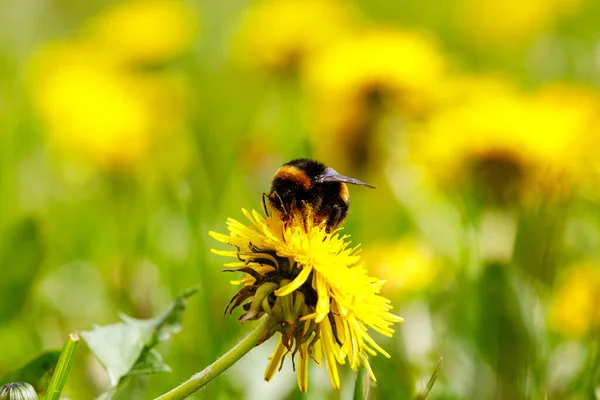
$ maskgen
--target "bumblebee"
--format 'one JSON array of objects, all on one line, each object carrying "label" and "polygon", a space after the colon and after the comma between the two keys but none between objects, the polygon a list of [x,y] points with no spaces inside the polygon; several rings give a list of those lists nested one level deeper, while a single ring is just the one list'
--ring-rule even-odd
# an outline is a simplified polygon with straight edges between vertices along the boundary
[{"label": "bumblebee", "polygon": [[266,196],[273,210],[277,212],[282,220],[286,222],[295,214],[301,215],[306,226],[307,221],[312,220],[315,225],[325,221],[327,231],[329,232],[341,224],[347,216],[349,207],[349,193],[347,184],[351,184],[375,188],[373,186],[353,178],[341,175],[332,168],[327,167],[320,162],[310,159],[295,159],[281,166],[274,175],[270,192]]}]

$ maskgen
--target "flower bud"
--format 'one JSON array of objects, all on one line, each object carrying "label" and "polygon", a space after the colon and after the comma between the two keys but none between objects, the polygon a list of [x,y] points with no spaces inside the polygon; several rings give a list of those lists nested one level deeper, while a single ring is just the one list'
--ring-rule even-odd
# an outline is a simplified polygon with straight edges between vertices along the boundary
[{"label": "flower bud", "polygon": [[37,394],[35,390],[29,383],[20,382],[6,384],[0,387],[0,400],[38,400]]}]

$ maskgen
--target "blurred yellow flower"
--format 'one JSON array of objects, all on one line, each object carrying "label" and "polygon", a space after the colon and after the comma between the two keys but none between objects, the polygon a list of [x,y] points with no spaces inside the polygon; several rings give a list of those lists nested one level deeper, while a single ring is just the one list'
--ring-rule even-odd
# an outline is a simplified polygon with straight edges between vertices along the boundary
[{"label": "blurred yellow flower", "polygon": [[502,81],[465,79],[463,89],[453,88],[457,100],[441,108],[427,121],[414,130],[413,158],[423,164],[433,177],[448,186],[467,184],[486,199],[504,204],[520,200],[538,200],[542,193],[560,195],[572,188],[575,174],[574,167],[579,161],[574,138],[579,134],[580,125],[569,107],[555,107],[535,96],[524,94]]},{"label": "blurred yellow flower", "polygon": [[119,73],[92,48],[81,45],[64,43],[48,46],[35,61],[32,87],[35,100],[44,121],[47,125],[50,138],[57,146],[93,159],[102,164],[130,164],[139,161],[148,149],[150,137],[153,133],[152,116],[143,99],[135,94],[140,88],[132,77]]},{"label": "blurred yellow flower", "polygon": [[573,152],[573,178],[592,186],[597,186],[600,176],[600,159],[596,150],[600,145],[600,92],[591,87],[561,83],[555,83],[542,88],[536,95],[536,100],[544,104],[544,106],[550,108],[553,115],[560,116],[560,120],[553,122],[561,124],[572,133],[572,138],[575,144]]},{"label": "blurred yellow flower", "polygon": [[186,2],[178,0],[152,0],[146,1],[134,0],[119,3],[89,21],[85,30],[85,37],[100,49],[111,53],[118,59],[126,62],[141,63],[152,63],[165,61],[177,56],[190,47],[198,28],[198,17]]},{"label": "blurred yellow flower", "polygon": [[336,165],[351,172],[359,168],[380,151],[372,146],[376,139],[379,118],[382,111],[392,111],[412,116],[424,113],[434,97],[444,75],[445,60],[433,42],[426,37],[417,33],[393,29],[372,29],[348,39],[310,59],[305,68],[305,79],[313,110],[311,123],[314,147],[318,156],[330,158],[339,154],[342,160],[335,160]]},{"label": "blurred yellow flower", "polygon": [[46,126],[50,142],[58,148],[108,168],[127,168],[137,165],[146,157],[156,135],[166,126],[179,123],[181,118],[182,96],[177,79],[169,79],[166,75],[156,76],[145,74],[136,74],[121,70],[115,63],[114,58],[85,43],[52,43],[42,49],[33,60],[30,86],[34,102]]},{"label": "blurred yellow flower", "polygon": [[341,236],[340,229],[329,234],[324,223],[306,226],[306,221],[297,215],[285,224],[276,213],[266,217],[255,211],[242,210],[250,223],[247,225],[230,218],[227,222],[229,235],[209,232],[218,241],[236,247],[233,251],[212,250],[214,253],[237,260],[225,265],[246,274],[245,278],[231,283],[242,285],[225,310],[244,304],[245,313],[239,318],[242,322],[258,318],[267,313],[275,322],[272,329],[263,336],[264,341],[278,330],[281,336],[265,373],[265,380],[270,380],[281,365],[286,354],[299,352],[298,383],[302,392],[308,391],[308,363],[310,357],[320,366],[324,357],[331,382],[335,389],[341,388],[337,365],[348,361],[353,371],[363,366],[375,382],[375,378],[368,359],[378,353],[390,357],[373,339],[368,332],[370,328],[390,338],[394,331],[391,326],[403,319],[390,313],[390,301],[378,294],[385,282],[368,276],[357,249],[351,247],[346,235]]},{"label": "blurred yellow flower", "polygon": [[342,0],[265,0],[257,2],[245,15],[238,34],[238,43],[240,55],[245,63],[255,66],[264,67],[275,70],[285,70],[297,68],[305,59],[311,55],[352,32],[355,23],[353,12],[349,4]]},{"label": "blurred yellow flower", "polygon": [[554,297],[551,302],[548,314],[548,323],[551,329],[570,337],[580,337],[588,333],[590,329],[600,327],[600,265],[590,262],[583,262],[570,267],[566,272]]},{"label": "blurred yellow flower", "polygon": [[380,277],[388,282],[382,291],[389,296],[410,293],[418,293],[428,288],[438,275],[439,265],[435,258],[434,250],[424,242],[412,237],[406,237],[393,242],[371,247],[363,252],[365,263]]},{"label": "blurred yellow flower", "polygon": [[457,7],[458,19],[459,26],[468,40],[474,43],[486,45],[495,44],[494,50],[503,46],[507,48],[521,42],[528,42],[543,31],[550,28],[557,21],[573,12],[580,4],[582,0],[530,0],[526,1],[514,0],[490,0],[486,1],[472,0],[460,0]]}]

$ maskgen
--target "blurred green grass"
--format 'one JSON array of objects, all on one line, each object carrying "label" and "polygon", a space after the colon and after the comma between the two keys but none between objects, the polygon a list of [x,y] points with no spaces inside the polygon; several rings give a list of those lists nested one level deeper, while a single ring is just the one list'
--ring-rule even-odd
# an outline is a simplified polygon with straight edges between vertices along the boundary
[{"label": "blurred green grass", "polygon": [[[573,146],[586,151],[566,160],[578,171],[564,179],[566,195],[531,188],[535,199],[510,197],[509,204],[488,204],[477,188],[495,187],[494,177],[481,181],[474,172],[440,184],[409,156],[418,152],[410,135],[442,110],[463,102],[463,94],[450,101],[426,98],[435,105],[413,114],[403,101],[385,103],[360,130],[322,131],[321,117],[351,120],[361,112],[352,108],[328,109],[316,101],[301,69],[312,53],[291,54],[284,64],[272,65],[257,56],[277,50],[252,48],[239,34],[249,9],[269,2],[174,2],[184,7],[182,25],[189,19],[198,25],[170,54],[150,52],[157,41],[137,44],[151,53],[114,53],[129,32],[139,34],[125,18],[115,42],[93,36],[93,23],[122,2],[97,0],[83,3],[69,1],[7,2],[0,4],[0,263],[4,278],[0,284],[0,376],[22,366],[43,350],[59,348],[69,332],[115,322],[119,311],[144,319],[160,311],[175,295],[196,282],[202,287],[187,309],[182,332],[160,349],[174,372],[135,380],[121,398],[149,398],[164,392],[212,362],[248,330],[221,312],[235,290],[210,248],[217,246],[206,232],[224,230],[226,217],[240,218],[242,208],[257,208],[277,166],[296,157],[317,156],[332,167],[378,186],[374,192],[352,188],[352,208],[346,227],[354,243],[362,243],[370,272],[381,271],[394,289],[385,293],[405,320],[393,339],[376,337],[393,358],[375,357],[372,364],[378,379],[372,398],[409,398],[425,385],[441,355],[445,365],[430,395],[434,399],[494,398],[598,399],[600,281],[597,277],[600,233],[595,146],[600,136],[600,108],[595,108],[595,120],[571,135],[584,143]],[[488,25],[490,33],[473,34],[464,10],[474,10],[469,1],[352,1],[359,31],[371,28],[412,29],[433,39],[446,65],[432,93],[443,96],[457,76],[502,75],[527,96],[556,81],[581,86],[596,94],[600,78],[597,58],[599,5],[591,0],[536,2],[531,23],[518,27]],[[289,371],[266,385],[261,375],[272,346],[268,343],[248,356],[250,360],[209,385],[197,398],[249,399],[262,392],[264,398],[349,398],[354,378],[346,368],[340,394],[331,390],[324,371],[312,367],[309,394],[300,394]],[[63,84],[82,71],[118,78],[116,104],[133,104],[141,110],[144,130],[110,130],[112,100],[87,90],[85,79],[73,87]],[[92,398],[108,382],[101,368],[81,345],[65,394],[74,399]],[[43,49],[58,41],[93,48],[74,63],[62,53],[37,65]],[[353,135],[360,135],[371,156],[360,162],[348,157]],[[149,39],[172,34],[163,11],[147,31]],[[405,269],[433,275],[422,284],[404,283]],[[310,42],[322,30],[301,20],[302,38]],[[584,279],[573,281],[568,272],[584,261],[590,264]],[[259,38],[286,38],[286,32],[263,25]],[[464,133],[457,127],[440,146],[454,148]],[[390,251],[403,237],[421,243],[421,247]],[[529,140],[542,147],[547,140],[545,131],[531,130]],[[331,76],[349,76],[363,65],[354,64]],[[532,152],[518,155],[525,175]],[[473,154],[454,151],[471,168]],[[520,10],[509,9],[496,20],[507,21]],[[138,154],[128,148],[136,140],[145,141]],[[419,262],[424,247],[433,256]],[[402,64],[412,53],[394,55]],[[584,100],[575,99],[575,108],[583,109]],[[328,51],[323,43],[310,51]],[[333,140],[333,151],[323,144]]]}]

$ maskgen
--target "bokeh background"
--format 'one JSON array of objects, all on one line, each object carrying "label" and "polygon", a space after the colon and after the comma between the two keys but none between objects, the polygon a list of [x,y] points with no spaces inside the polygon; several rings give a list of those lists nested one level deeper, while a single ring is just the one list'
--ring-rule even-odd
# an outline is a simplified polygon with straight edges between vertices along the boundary
[{"label": "bokeh background", "polygon": [[[210,247],[222,248],[206,234],[210,230],[224,232],[226,217],[242,218],[241,207],[258,208],[277,166],[296,157],[315,157],[344,174],[369,182],[378,189],[351,188],[352,206],[345,230],[361,246],[370,273],[388,281],[383,292],[405,320],[392,339],[376,337],[393,358],[375,357],[372,363],[378,381],[371,391],[371,399],[414,398],[424,387],[441,356],[445,364],[430,396],[435,399],[592,399],[600,397],[600,156],[600,25],[600,3],[593,0],[403,0],[124,1],[10,0],[0,4],[0,375],[20,367],[43,350],[59,348],[69,332],[116,322],[120,311],[142,319],[156,314],[181,291],[198,282],[200,293],[191,298],[181,333],[160,349],[173,371],[131,381],[121,399],[153,398],[210,364],[249,330],[221,312],[235,290]],[[196,396],[209,399],[351,399],[355,376],[346,368],[340,393],[332,390],[323,369],[312,365],[308,395],[299,394],[289,361],[268,385],[262,377],[273,343],[266,343]],[[109,383],[102,368],[82,345],[64,394],[73,399],[91,399]]]}]

